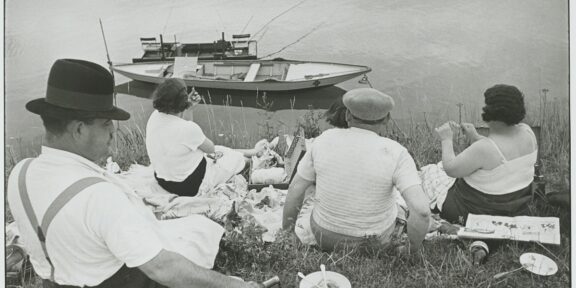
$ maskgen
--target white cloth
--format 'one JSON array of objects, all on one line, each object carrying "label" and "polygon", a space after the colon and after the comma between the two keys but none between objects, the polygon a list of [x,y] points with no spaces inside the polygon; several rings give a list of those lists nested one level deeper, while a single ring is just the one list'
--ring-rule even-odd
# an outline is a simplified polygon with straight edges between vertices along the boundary
[{"label": "white cloth", "polygon": [[406,149],[398,143],[390,139],[382,137],[371,131],[363,129],[353,128],[344,129],[334,128],[326,131],[316,138],[298,166],[297,172],[299,176],[310,181],[315,181],[317,202],[312,213],[317,224],[323,228],[341,234],[358,237],[370,235],[381,235],[395,224],[397,212],[396,199],[393,192],[394,185],[401,193],[413,185],[420,185],[420,180],[413,160]]},{"label": "white cloth", "polygon": [[206,170],[202,183],[199,189],[201,194],[203,191],[207,191],[213,188],[219,184],[224,183],[243,170],[246,165],[245,158],[243,154],[228,147],[216,145],[215,147],[215,151],[222,152],[222,157],[215,162],[212,159],[206,158],[207,161]]},{"label": "white cloth", "polygon": [[422,186],[423,190],[429,199],[429,206],[432,211],[436,207],[441,211],[447,195],[448,190],[450,189],[455,182],[456,179],[451,177],[447,175],[443,168],[442,162],[435,164],[430,164],[422,167],[420,172],[420,176],[422,180]]},{"label": "white cloth", "polygon": [[162,113],[155,109],[152,113],[147,123],[146,130],[146,148],[152,165],[158,177],[168,181],[181,182],[187,178],[197,167],[204,156],[204,152],[197,148],[205,141],[206,137],[200,127],[195,123],[170,114]]},{"label": "white cloth", "polygon": [[[48,252],[55,268],[55,279],[57,283],[78,286],[94,286],[113,275],[124,263],[129,267],[139,266],[149,261],[163,249],[179,253],[197,264],[208,268],[212,266],[223,230],[219,225],[207,219],[185,218],[176,222],[157,221],[151,211],[129,186],[115,175],[109,173],[83,157],[72,153],[47,147],[42,147],[42,154],[31,163],[27,175],[27,186],[34,210],[40,222],[49,204],[66,188],[78,180],[88,177],[101,177],[107,181],[90,186],[70,200],[55,217],[46,236]],[[29,253],[35,270],[43,279],[50,278],[50,267],[45,259],[38,239],[23,209],[18,190],[18,175],[23,163],[19,163],[13,170],[8,181],[8,201],[15,220],[18,225],[23,243]]]},{"label": "white cloth", "polygon": [[530,153],[511,160],[506,160],[498,145],[490,138],[485,138],[491,142],[499,154],[502,160],[502,164],[490,170],[479,169],[468,176],[463,177],[467,184],[479,191],[487,194],[496,195],[501,195],[514,192],[525,188],[533,182],[535,172],[534,167],[536,163],[538,154],[536,138],[531,128],[527,124],[521,123],[517,125],[522,128],[525,132],[530,134],[533,143],[534,151]]}]

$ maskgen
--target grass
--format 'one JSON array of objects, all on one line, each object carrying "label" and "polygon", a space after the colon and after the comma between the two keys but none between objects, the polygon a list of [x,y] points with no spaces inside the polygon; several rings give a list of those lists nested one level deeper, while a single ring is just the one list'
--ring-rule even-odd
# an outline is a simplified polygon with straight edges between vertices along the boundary
[{"label": "grass", "polygon": [[[298,287],[297,272],[308,273],[319,271],[319,264],[325,264],[328,270],[335,271],[347,276],[355,287],[570,287],[570,211],[549,205],[543,198],[536,197],[531,205],[534,215],[559,217],[561,221],[561,246],[556,246],[517,242],[506,242],[488,258],[488,262],[480,267],[473,267],[470,263],[466,242],[455,240],[438,240],[426,241],[421,254],[405,256],[397,255],[392,249],[375,245],[368,241],[357,247],[347,248],[331,253],[325,253],[311,247],[301,245],[293,233],[280,232],[275,243],[265,243],[261,240],[259,228],[251,226],[243,227],[243,233],[232,232],[227,234],[222,241],[214,269],[225,274],[238,276],[248,280],[263,281],[275,275],[280,276],[283,288]],[[536,123],[542,126],[542,134],[540,146],[541,156],[541,168],[546,180],[548,191],[570,192],[569,163],[569,124],[567,106],[559,103],[548,103],[545,116]],[[288,129],[280,123],[273,123],[270,110],[262,111],[265,121],[256,129],[249,130],[244,119],[236,119],[229,114],[218,117],[212,107],[206,110],[210,125],[205,133],[218,144],[233,147],[248,147],[263,137],[270,139],[276,136],[279,129]],[[405,123],[392,123],[388,125],[386,134],[407,147],[420,167],[426,164],[438,162],[441,157],[440,144],[433,129],[442,123],[431,123],[424,114],[423,120],[410,119]],[[145,148],[144,131],[139,126],[124,126],[119,129],[117,139],[119,149],[112,150],[112,157],[125,170],[133,163],[148,165],[149,161]],[[536,252],[546,255],[555,260],[559,268],[558,274],[543,278],[522,270],[499,280],[492,280],[493,275],[519,267],[518,257],[524,252]],[[6,148],[5,182],[13,166],[23,158],[37,156],[41,139],[36,139],[28,143],[19,142]],[[304,130],[308,138],[320,133],[319,122],[320,114],[311,109],[298,121],[298,126]],[[33,279],[26,287],[41,287],[39,281]],[[11,216],[6,206],[6,221],[11,221]],[[474,123],[478,119],[465,119]]]}]

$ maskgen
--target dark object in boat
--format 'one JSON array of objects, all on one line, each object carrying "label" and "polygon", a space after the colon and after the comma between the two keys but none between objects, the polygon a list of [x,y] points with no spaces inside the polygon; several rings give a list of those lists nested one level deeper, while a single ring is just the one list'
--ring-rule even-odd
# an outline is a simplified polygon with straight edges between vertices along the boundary
[{"label": "dark object in boat", "polygon": [[155,37],[140,38],[144,53],[142,57],[132,59],[133,63],[165,61],[174,60],[174,57],[198,57],[198,60],[244,60],[257,59],[257,40],[249,40],[251,34],[232,35],[233,41],[226,41],[222,32],[222,38],[212,43],[180,43],[175,40],[172,42],[164,42],[161,34],[159,43]]}]

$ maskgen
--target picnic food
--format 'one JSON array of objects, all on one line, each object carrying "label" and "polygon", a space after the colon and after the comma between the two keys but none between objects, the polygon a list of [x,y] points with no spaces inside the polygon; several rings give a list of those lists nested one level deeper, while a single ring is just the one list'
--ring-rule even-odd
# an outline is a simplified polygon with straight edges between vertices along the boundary
[{"label": "picnic food", "polygon": [[[327,281],[326,279],[326,286],[329,288],[340,288],[340,287],[337,282],[331,281],[333,280],[328,279]],[[325,287],[324,280],[322,280],[316,285],[319,287]]]}]

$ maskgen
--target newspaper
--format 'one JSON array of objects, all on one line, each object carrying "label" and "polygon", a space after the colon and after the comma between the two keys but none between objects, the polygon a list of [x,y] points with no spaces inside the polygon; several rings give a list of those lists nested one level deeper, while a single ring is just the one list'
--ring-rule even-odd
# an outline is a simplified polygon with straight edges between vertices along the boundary
[{"label": "newspaper", "polygon": [[560,229],[559,218],[555,217],[543,217],[521,216],[512,217],[470,214],[467,219],[466,226],[461,228],[457,235],[461,238],[488,239],[504,239],[520,241],[530,241],[548,244],[560,245]]}]

